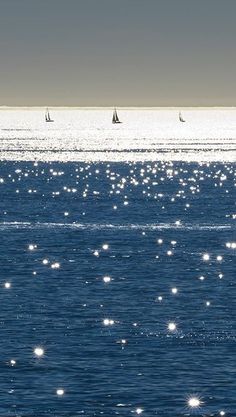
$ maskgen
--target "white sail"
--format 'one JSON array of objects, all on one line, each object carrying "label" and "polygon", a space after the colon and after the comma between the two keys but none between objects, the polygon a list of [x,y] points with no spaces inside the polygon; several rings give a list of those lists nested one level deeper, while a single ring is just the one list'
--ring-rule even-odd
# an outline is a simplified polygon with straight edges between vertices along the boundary
[{"label": "white sail", "polygon": [[50,114],[48,109],[47,107],[45,114],[45,118],[46,122],[52,122],[55,121],[51,119]]},{"label": "white sail", "polygon": [[121,123],[118,117],[116,107],[113,112],[112,123]]},{"label": "white sail", "polygon": [[180,122],[185,122],[185,121],[182,116],[181,112],[179,112],[179,118]]}]

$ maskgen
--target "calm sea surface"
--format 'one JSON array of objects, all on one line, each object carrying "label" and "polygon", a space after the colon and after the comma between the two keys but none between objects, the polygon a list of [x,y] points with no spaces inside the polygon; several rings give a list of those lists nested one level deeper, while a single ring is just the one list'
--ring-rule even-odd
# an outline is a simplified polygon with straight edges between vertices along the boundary
[{"label": "calm sea surface", "polygon": [[236,292],[235,269],[236,239],[236,207],[235,203],[236,165],[234,161],[204,163],[178,161],[148,162],[148,157],[142,162],[79,161],[75,162],[4,160],[0,165],[0,417],[34,417],[121,416],[163,417],[202,416],[236,416]]}]

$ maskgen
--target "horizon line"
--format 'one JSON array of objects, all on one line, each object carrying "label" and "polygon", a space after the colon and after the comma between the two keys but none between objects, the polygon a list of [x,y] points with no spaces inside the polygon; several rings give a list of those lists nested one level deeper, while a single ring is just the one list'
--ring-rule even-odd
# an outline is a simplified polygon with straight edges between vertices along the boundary
[{"label": "horizon line", "polygon": [[32,110],[49,108],[52,109],[59,109],[57,110],[66,109],[82,109],[86,110],[86,109],[90,110],[95,109],[108,109],[110,110],[115,108],[122,109],[132,110],[133,109],[153,109],[164,110],[171,109],[175,110],[184,109],[197,109],[195,110],[202,109],[236,109],[236,104],[233,106],[218,106],[220,105],[212,106],[111,106],[113,105],[107,106],[74,106],[48,105],[22,105],[18,106],[16,105],[8,106],[4,105],[0,105],[0,110],[23,109],[32,109]]}]

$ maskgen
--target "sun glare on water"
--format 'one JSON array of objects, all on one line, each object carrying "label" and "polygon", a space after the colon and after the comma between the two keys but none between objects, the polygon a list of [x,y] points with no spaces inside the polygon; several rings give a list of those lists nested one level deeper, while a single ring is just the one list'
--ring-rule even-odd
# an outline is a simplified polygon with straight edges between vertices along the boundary
[{"label": "sun glare on water", "polygon": [[188,401],[188,407],[194,409],[201,408],[199,407],[203,404],[202,403],[199,397],[195,396],[193,396],[189,398]]}]

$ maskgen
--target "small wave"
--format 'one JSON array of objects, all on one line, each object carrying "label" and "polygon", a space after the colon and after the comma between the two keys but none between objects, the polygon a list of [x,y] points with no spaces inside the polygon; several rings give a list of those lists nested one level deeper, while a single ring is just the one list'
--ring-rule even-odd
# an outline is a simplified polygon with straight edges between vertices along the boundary
[{"label": "small wave", "polygon": [[26,128],[3,128],[0,130],[5,131],[10,131],[8,132],[15,131],[32,131],[32,129]]},{"label": "small wave", "polygon": [[78,229],[101,230],[107,229],[126,230],[162,230],[167,229],[190,230],[227,230],[236,228],[232,225],[226,224],[217,225],[207,224],[186,224],[176,225],[175,223],[145,224],[137,224],[133,223],[127,224],[121,224],[87,223],[68,223],[46,222],[19,222],[16,221],[12,222],[0,222],[0,229],[15,228],[28,228],[32,229],[37,228],[59,228]]}]

